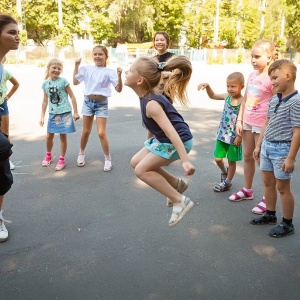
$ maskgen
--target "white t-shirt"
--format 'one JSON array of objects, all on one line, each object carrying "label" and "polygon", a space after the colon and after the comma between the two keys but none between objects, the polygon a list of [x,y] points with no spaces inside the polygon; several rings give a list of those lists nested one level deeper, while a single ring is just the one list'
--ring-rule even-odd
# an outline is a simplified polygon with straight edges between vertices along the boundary
[{"label": "white t-shirt", "polygon": [[118,83],[118,77],[116,71],[105,67],[100,67],[87,65],[79,68],[79,73],[74,77],[80,82],[84,82],[85,86],[84,95],[101,95],[106,97],[110,97],[112,92],[111,89],[111,83],[115,88]]}]

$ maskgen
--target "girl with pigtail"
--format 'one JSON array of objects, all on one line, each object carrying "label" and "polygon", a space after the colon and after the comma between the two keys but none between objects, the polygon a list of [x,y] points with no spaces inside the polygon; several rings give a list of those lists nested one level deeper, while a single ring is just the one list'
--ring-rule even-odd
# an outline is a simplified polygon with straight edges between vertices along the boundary
[{"label": "girl with pigtail", "polygon": [[[139,96],[143,123],[147,129],[153,136],[146,141],[143,148],[131,158],[131,164],[135,171],[136,176],[141,180],[160,193],[168,198],[170,205],[173,209],[169,222],[169,226],[174,226],[191,210],[195,203],[182,194],[188,187],[187,183],[180,178],[173,176],[163,168],[180,158],[185,175],[191,175],[195,173],[195,168],[190,161],[188,155],[192,147],[193,141],[193,137],[188,125],[183,118],[173,106],[173,101],[178,100],[183,106],[187,106],[187,100],[186,89],[192,73],[192,67],[190,61],[183,55],[171,57],[166,63],[157,63],[154,59],[146,57],[141,57],[137,59],[126,73],[125,85],[133,89],[135,93]],[[164,95],[159,92],[158,87],[161,77],[161,71],[173,71],[171,76],[164,87]]]}]

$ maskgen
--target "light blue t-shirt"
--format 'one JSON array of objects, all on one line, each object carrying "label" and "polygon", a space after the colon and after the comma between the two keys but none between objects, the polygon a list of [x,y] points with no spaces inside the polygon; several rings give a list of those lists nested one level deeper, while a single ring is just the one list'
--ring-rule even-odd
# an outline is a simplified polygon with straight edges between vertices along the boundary
[{"label": "light blue t-shirt", "polygon": [[46,80],[42,85],[42,89],[44,90],[48,97],[49,109],[49,113],[54,114],[61,114],[67,112],[71,112],[72,108],[69,102],[68,97],[68,93],[66,92],[66,88],[69,84],[69,83],[66,79],[59,77],[58,78],[54,80],[50,79]]}]

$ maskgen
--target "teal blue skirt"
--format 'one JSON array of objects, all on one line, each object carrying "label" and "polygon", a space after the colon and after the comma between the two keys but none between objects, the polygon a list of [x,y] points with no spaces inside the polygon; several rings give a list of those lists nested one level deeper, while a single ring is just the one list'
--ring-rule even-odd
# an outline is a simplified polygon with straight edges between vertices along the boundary
[{"label": "teal blue skirt", "polygon": [[[158,141],[155,137],[151,137],[151,138],[147,140],[144,144],[147,149],[151,152],[161,157],[168,159],[176,159],[176,160],[180,159],[179,155],[175,147],[170,143],[162,143]],[[187,153],[191,151],[193,144],[193,139],[191,139],[183,143]]]}]

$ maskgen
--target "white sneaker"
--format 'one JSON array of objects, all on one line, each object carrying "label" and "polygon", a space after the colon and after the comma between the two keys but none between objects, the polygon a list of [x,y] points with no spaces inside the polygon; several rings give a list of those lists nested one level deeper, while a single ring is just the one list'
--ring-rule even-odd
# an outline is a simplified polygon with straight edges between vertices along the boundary
[{"label": "white sneaker", "polygon": [[5,242],[8,238],[8,231],[4,223],[4,221],[11,222],[6,220],[5,220],[2,215],[2,212],[4,211],[0,211],[0,242]]},{"label": "white sneaker", "polygon": [[14,170],[15,169],[15,165],[9,160],[10,168],[10,170]]},{"label": "white sneaker", "polygon": [[105,156],[104,171],[111,171],[112,167],[111,159],[110,156]]}]

